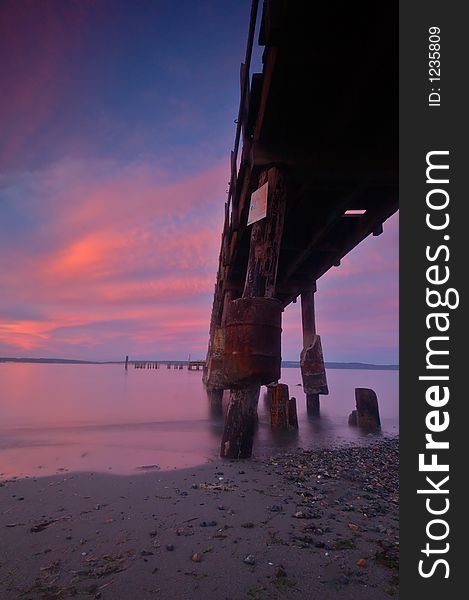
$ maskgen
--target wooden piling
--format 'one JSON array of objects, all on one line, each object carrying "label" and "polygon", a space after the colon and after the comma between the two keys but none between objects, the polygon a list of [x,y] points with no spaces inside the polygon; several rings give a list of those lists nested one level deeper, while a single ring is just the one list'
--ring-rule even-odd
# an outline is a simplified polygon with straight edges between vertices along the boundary
[{"label": "wooden piling", "polygon": [[279,168],[273,167],[261,175],[259,182],[259,187],[267,181],[269,186],[267,216],[252,225],[250,247],[243,297],[274,297],[279,255],[284,223],[286,200],[286,193],[285,176]]},{"label": "wooden piling", "polygon": [[221,445],[220,456],[224,458],[238,459],[251,457],[254,435],[257,423],[257,407],[260,389],[260,386],[256,385],[241,389],[231,390]]},{"label": "wooden piling", "polygon": [[302,292],[301,297],[303,341],[303,348],[300,355],[300,366],[302,374],[303,384],[303,389],[306,395],[307,413],[312,416],[320,417],[320,394],[328,394],[328,390],[326,372],[323,357],[321,341],[316,332],[314,296],[316,289],[315,283],[310,289]]},{"label": "wooden piling", "polygon": [[[276,166],[260,174],[258,187],[268,182],[267,215],[252,225],[250,241],[250,247],[242,298],[265,298],[270,300],[274,298],[280,249],[284,224],[286,201],[286,179],[284,171]],[[228,458],[247,458],[251,456],[255,429],[258,418],[257,413],[260,385],[268,383],[280,377],[280,340],[277,348],[270,356],[265,355],[265,368],[260,369],[258,379],[250,371],[250,361],[234,361],[240,368],[232,369],[234,379],[231,383],[230,397],[221,447],[221,456]],[[269,371],[268,366],[275,375],[264,382],[260,373]],[[242,329],[243,325],[241,317],[235,327]],[[246,336],[252,330],[248,327]],[[236,334],[232,338],[236,341]],[[237,353],[232,353],[231,358]]]},{"label": "wooden piling", "polygon": [[290,428],[294,429],[298,429],[298,422],[297,411],[296,398],[293,397],[289,399],[288,413],[289,415],[289,424]]},{"label": "wooden piling", "polygon": [[289,390],[287,384],[278,384],[272,387],[272,397],[270,409],[271,421],[271,426],[276,428],[289,429]]},{"label": "wooden piling", "polygon": [[296,405],[296,398],[289,398],[289,387],[285,384],[278,384],[272,387],[272,398],[270,407],[271,423],[271,427],[287,430],[295,429],[298,428],[298,423]]},{"label": "wooden piling", "polygon": [[307,414],[314,417],[320,417],[320,398],[318,393],[314,393],[312,394],[306,394]]},{"label": "wooden piling", "polygon": [[361,428],[372,431],[375,430],[379,430],[381,427],[377,396],[373,389],[366,388],[355,388],[356,408],[356,424]]}]

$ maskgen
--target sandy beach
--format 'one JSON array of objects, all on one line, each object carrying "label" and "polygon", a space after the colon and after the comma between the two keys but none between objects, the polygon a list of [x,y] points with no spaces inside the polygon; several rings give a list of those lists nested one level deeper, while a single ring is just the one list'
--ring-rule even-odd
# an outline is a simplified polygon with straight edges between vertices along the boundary
[{"label": "sandy beach", "polygon": [[64,472],[53,477],[2,480],[0,484],[1,525],[0,576],[0,596],[1,600],[32,599],[90,598],[116,600],[156,598],[246,600],[315,598],[376,599],[398,596],[398,438],[386,438],[366,445],[327,450],[297,451],[263,460],[239,461],[216,461],[194,469],[162,472],[147,464],[137,476]]}]

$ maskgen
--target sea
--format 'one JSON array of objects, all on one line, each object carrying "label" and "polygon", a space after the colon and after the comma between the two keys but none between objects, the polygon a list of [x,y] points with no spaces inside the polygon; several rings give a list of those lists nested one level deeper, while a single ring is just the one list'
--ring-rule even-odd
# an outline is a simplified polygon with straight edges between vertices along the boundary
[{"label": "sea", "polygon": [[[122,364],[71,364],[9,363],[0,363],[0,478],[31,477],[78,471],[107,472],[123,475],[191,467],[218,459],[225,411],[229,392],[224,392],[222,407],[211,402],[202,382],[202,371],[168,368],[164,364],[158,369],[136,369],[130,364],[127,372]],[[282,368],[281,382],[288,385],[290,396],[296,397],[299,426],[298,431],[280,432],[271,429],[266,387],[261,388],[259,403],[259,423],[254,442],[254,456],[263,457],[298,448],[322,448],[367,442],[370,435],[348,425],[348,416],[355,407],[354,388],[359,387],[371,388],[377,393],[382,429],[378,436],[396,436],[399,430],[398,370],[327,369],[329,395],[321,397],[321,413],[319,418],[308,416],[299,367]]]}]

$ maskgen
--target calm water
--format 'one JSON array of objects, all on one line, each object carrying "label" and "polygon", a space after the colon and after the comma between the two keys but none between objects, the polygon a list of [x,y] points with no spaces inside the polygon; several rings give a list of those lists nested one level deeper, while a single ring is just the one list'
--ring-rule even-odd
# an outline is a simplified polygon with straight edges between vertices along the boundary
[{"label": "calm water", "polygon": [[[142,466],[158,465],[163,469],[181,468],[203,463],[218,456],[224,415],[211,407],[201,380],[202,371],[169,370],[164,366],[158,370],[136,370],[131,366],[126,374],[122,365],[81,365],[0,363],[0,477],[48,474],[70,470],[107,471],[118,473],[137,473]],[[359,439],[361,433],[347,425],[348,415],[354,407],[354,387],[372,387],[378,394],[383,433],[398,434],[398,371],[328,370],[328,379],[330,395],[321,397],[321,419],[315,420],[308,417],[306,410],[299,369],[289,368],[282,371],[282,382],[290,385],[290,395],[297,398],[299,433],[278,435],[271,431],[264,387],[261,391],[259,406],[259,426],[255,442],[255,453],[259,455],[274,452],[280,448],[288,448],[336,445]]]}]

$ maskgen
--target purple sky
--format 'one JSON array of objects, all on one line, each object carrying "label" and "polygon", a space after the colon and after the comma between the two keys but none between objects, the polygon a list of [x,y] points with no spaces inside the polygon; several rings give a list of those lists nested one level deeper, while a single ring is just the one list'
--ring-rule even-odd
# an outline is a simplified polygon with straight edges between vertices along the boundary
[{"label": "purple sky", "polygon": [[[86,359],[122,359],[127,353],[133,358],[178,359],[205,357],[229,169],[239,98],[239,64],[244,56],[250,8],[249,0],[178,2],[154,0],[40,0],[3,0],[0,6],[0,54],[2,61],[0,104],[0,356],[60,357]],[[368,239],[318,282],[317,317],[326,360],[398,363],[398,219],[396,215],[385,224],[383,236]],[[283,359],[298,360],[301,343],[299,303],[285,309]]]}]

